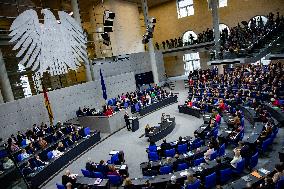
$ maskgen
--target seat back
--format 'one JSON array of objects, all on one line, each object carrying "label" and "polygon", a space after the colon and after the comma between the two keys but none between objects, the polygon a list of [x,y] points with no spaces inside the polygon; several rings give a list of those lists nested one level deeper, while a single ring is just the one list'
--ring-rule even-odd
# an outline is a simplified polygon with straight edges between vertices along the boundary
[{"label": "seat back", "polygon": [[227,181],[231,179],[232,172],[231,168],[226,168],[228,169],[220,170],[220,182],[223,184],[227,182]]},{"label": "seat back", "polygon": [[175,149],[173,149],[175,148],[171,149],[165,151],[165,156],[168,157],[174,157],[175,153]]},{"label": "seat back", "polygon": [[56,183],[57,189],[65,189],[65,186],[61,184]]},{"label": "seat back", "polygon": [[184,170],[189,168],[188,164],[186,163],[181,163],[183,164],[178,164],[177,167],[177,171],[179,171]]},{"label": "seat back", "polygon": [[282,176],[277,182],[275,188],[276,189],[283,189],[284,187],[284,176]]},{"label": "seat back", "polygon": [[117,164],[119,161],[119,154],[118,153],[113,155],[112,154],[110,161],[109,160],[110,164]]},{"label": "seat back", "polygon": [[197,178],[193,184],[189,184],[184,188],[187,189],[198,189],[200,186],[201,181],[198,179]]},{"label": "seat back", "polygon": [[107,175],[108,178],[111,185],[119,186],[121,184],[122,180],[120,176],[116,175]]},{"label": "seat back", "polygon": [[135,110],[136,112],[140,112],[140,110],[139,103],[136,103],[135,106]]},{"label": "seat back", "polygon": [[249,166],[251,169],[255,167],[258,163],[258,152],[257,152],[251,157],[250,161]]},{"label": "seat back", "polygon": [[221,156],[225,155],[225,147],[226,149],[225,143],[220,146],[218,155]]},{"label": "seat back", "polygon": [[84,177],[89,177],[90,179],[91,175],[91,172],[87,170],[81,169],[81,171]]},{"label": "seat back", "polygon": [[155,161],[159,159],[158,153],[156,152],[149,152],[148,155],[150,161]]},{"label": "seat back", "polygon": [[215,150],[210,156],[210,160],[213,160],[217,158],[218,154],[217,150]]},{"label": "seat back", "polygon": [[181,144],[183,145],[178,145],[178,152],[179,154],[183,154],[187,152],[187,144]]},{"label": "seat back", "polygon": [[241,121],[241,126],[244,127],[244,118],[242,118]]},{"label": "seat back", "polygon": [[213,137],[216,139],[218,136],[218,128],[216,127],[213,131]]},{"label": "seat back", "polygon": [[18,154],[17,159],[20,163],[22,160],[23,159],[21,154]]},{"label": "seat back", "polygon": [[264,140],[262,144],[262,152],[266,152],[268,148],[268,146],[270,142],[270,138],[269,138],[265,140]]},{"label": "seat back", "polygon": [[52,151],[49,151],[47,154],[47,158],[48,160],[52,159],[53,155]]},{"label": "seat back", "polygon": [[239,174],[242,173],[245,167],[245,159],[242,159],[239,163],[238,161],[235,171],[235,173]]},{"label": "seat back", "polygon": [[148,148],[149,151],[152,152],[156,152],[157,150],[157,146],[155,145],[150,145]]},{"label": "seat back", "polygon": [[85,136],[90,136],[90,128],[88,127],[86,128],[84,128],[84,132]]},{"label": "seat back", "polygon": [[206,189],[214,187],[216,184],[216,173],[215,172],[213,173],[212,174],[205,177],[205,187]]},{"label": "seat back", "polygon": [[103,179],[104,177],[103,173],[99,172],[93,172],[93,177],[95,178],[99,178]]},{"label": "seat back", "polygon": [[164,175],[167,174],[168,174],[172,172],[172,168],[169,166],[162,166],[160,169],[160,174]]},{"label": "seat back", "polygon": [[200,164],[205,162],[204,158],[202,157],[203,158],[195,159],[194,162],[194,166],[199,166]]}]

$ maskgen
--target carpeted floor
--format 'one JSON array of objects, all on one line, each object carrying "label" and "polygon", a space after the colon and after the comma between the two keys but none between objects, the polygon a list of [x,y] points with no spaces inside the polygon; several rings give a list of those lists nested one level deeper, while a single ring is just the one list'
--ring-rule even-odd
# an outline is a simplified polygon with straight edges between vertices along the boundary
[{"label": "carpeted floor", "polygon": [[[139,138],[144,132],[144,128],[147,123],[152,126],[157,125],[160,121],[161,114],[165,113],[170,115],[176,117],[176,126],[172,133],[171,133],[165,138],[169,141],[175,141],[180,136],[193,136],[193,132],[203,123],[203,120],[195,117],[183,114],[178,113],[177,105],[183,103],[187,95],[186,91],[173,91],[179,93],[179,102],[168,106],[163,108],[148,115],[144,117],[139,120],[140,126],[139,130],[133,133],[123,129],[108,138],[84,154],[72,163],[56,176],[43,187],[49,189],[55,188],[55,183],[61,183],[61,177],[67,168],[72,172],[81,175],[81,169],[85,167],[85,163],[89,157],[95,162],[98,162],[102,159],[106,161],[110,158],[109,153],[112,150],[124,150],[126,163],[129,168],[129,173],[131,178],[138,177],[143,177],[140,168],[140,163],[148,160],[146,151],[145,151],[149,144],[145,137]],[[162,140],[156,143],[159,144],[163,141]],[[103,138],[107,137],[104,134]]]}]

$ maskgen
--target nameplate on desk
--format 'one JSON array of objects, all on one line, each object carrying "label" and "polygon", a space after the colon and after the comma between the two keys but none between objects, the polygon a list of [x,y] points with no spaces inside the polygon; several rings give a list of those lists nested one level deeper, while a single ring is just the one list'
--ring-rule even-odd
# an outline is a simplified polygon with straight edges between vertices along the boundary
[{"label": "nameplate on desk", "polygon": [[125,165],[121,165],[120,169],[126,169],[127,166]]},{"label": "nameplate on desk", "polygon": [[94,183],[94,185],[99,185],[102,181],[102,179],[98,178],[97,178]]}]

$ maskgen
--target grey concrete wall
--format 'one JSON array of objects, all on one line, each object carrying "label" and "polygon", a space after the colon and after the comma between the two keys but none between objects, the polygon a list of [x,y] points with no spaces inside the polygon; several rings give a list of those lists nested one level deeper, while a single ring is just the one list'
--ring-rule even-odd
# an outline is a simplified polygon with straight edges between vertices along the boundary
[{"label": "grey concrete wall", "polygon": [[[151,71],[151,66],[149,53],[147,52],[142,52],[140,53],[135,53],[127,55],[122,55],[118,57],[118,60],[108,59],[98,59],[93,62],[93,67],[94,75],[96,79],[99,79],[100,75],[99,74],[100,68],[105,77],[109,77],[133,72],[135,74],[133,75]],[[164,80],[164,75],[165,71],[164,64],[163,55],[161,51],[156,51],[156,59],[159,77],[160,82]]]},{"label": "grey concrete wall", "polygon": [[[48,92],[50,102],[54,117],[54,121],[66,121],[75,117],[75,113],[79,106],[81,107],[85,106],[94,107],[97,109],[101,109],[101,107],[105,102],[102,97],[101,84],[100,80],[89,82],[82,84]],[[48,115],[44,103],[44,99],[42,94],[8,103],[2,104],[0,106],[0,137],[5,138],[9,137],[11,134],[15,134],[19,130],[24,131],[28,128],[31,128],[34,123],[39,124],[42,122],[47,123],[49,122]],[[105,81],[108,98],[112,98],[124,92],[135,91],[135,80],[133,72],[124,74],[106,78],[104,78]]]}]

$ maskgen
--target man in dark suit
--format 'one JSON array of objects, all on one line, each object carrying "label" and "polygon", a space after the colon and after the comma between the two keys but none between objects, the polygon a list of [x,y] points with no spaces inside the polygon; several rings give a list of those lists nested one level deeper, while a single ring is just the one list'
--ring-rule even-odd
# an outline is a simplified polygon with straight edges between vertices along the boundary
[{"label": "man in dark suit", "polygon": [[161,149],[162,155],[164,155],[166,150],[168,150],[172,148],[172,146],[168,143],[167,143],[166,139],[164,139],[162,144],[161,145]]},{"label": "man in dark suit", "polygon": [[106,175],[108,171],[108,168],[104,161],[105,160],[101,160],[99,164],[97,166],[97,171],[101,172],[103,175]]},{"label": "man in dark suit", "polygon": [[129,132],[131,130],[130,123],[129,116],[127,111],[125,111],[124,119],[126,124],[126,126]]},{"label": "man in dark suit", "polygon": [[27,162],[25,166],[22,170],[23,175],[26,177],[30,174],[33,173],[33,169],[31,169],[30,164],[27,160]]},{"label": "man in dark suit", "polygon": [[93,163],[89,157],[87,162],[86,163],[86,167],[85,165],[86,170],[91,171],[89,172],[94,172],[96,169],[96,164],[95,166],[94,161]]},{"label": "man in dark suit", "polygon": [[66,186],[66,184],[70,182],[72,185],[73,186],[75,186],[76,182],[76,177],[72,175],[71,174],[70,170],[66,170],[65,174],[62,176],[62,185]]},{"label": "man in dark suit", "polygon": [[173,170],[177,171],[178,166],[179,164],[188,163],[186,160],[182,159],[180,159],[178,154],[175,154],[174,158],[177,160],[173,162]]}]

